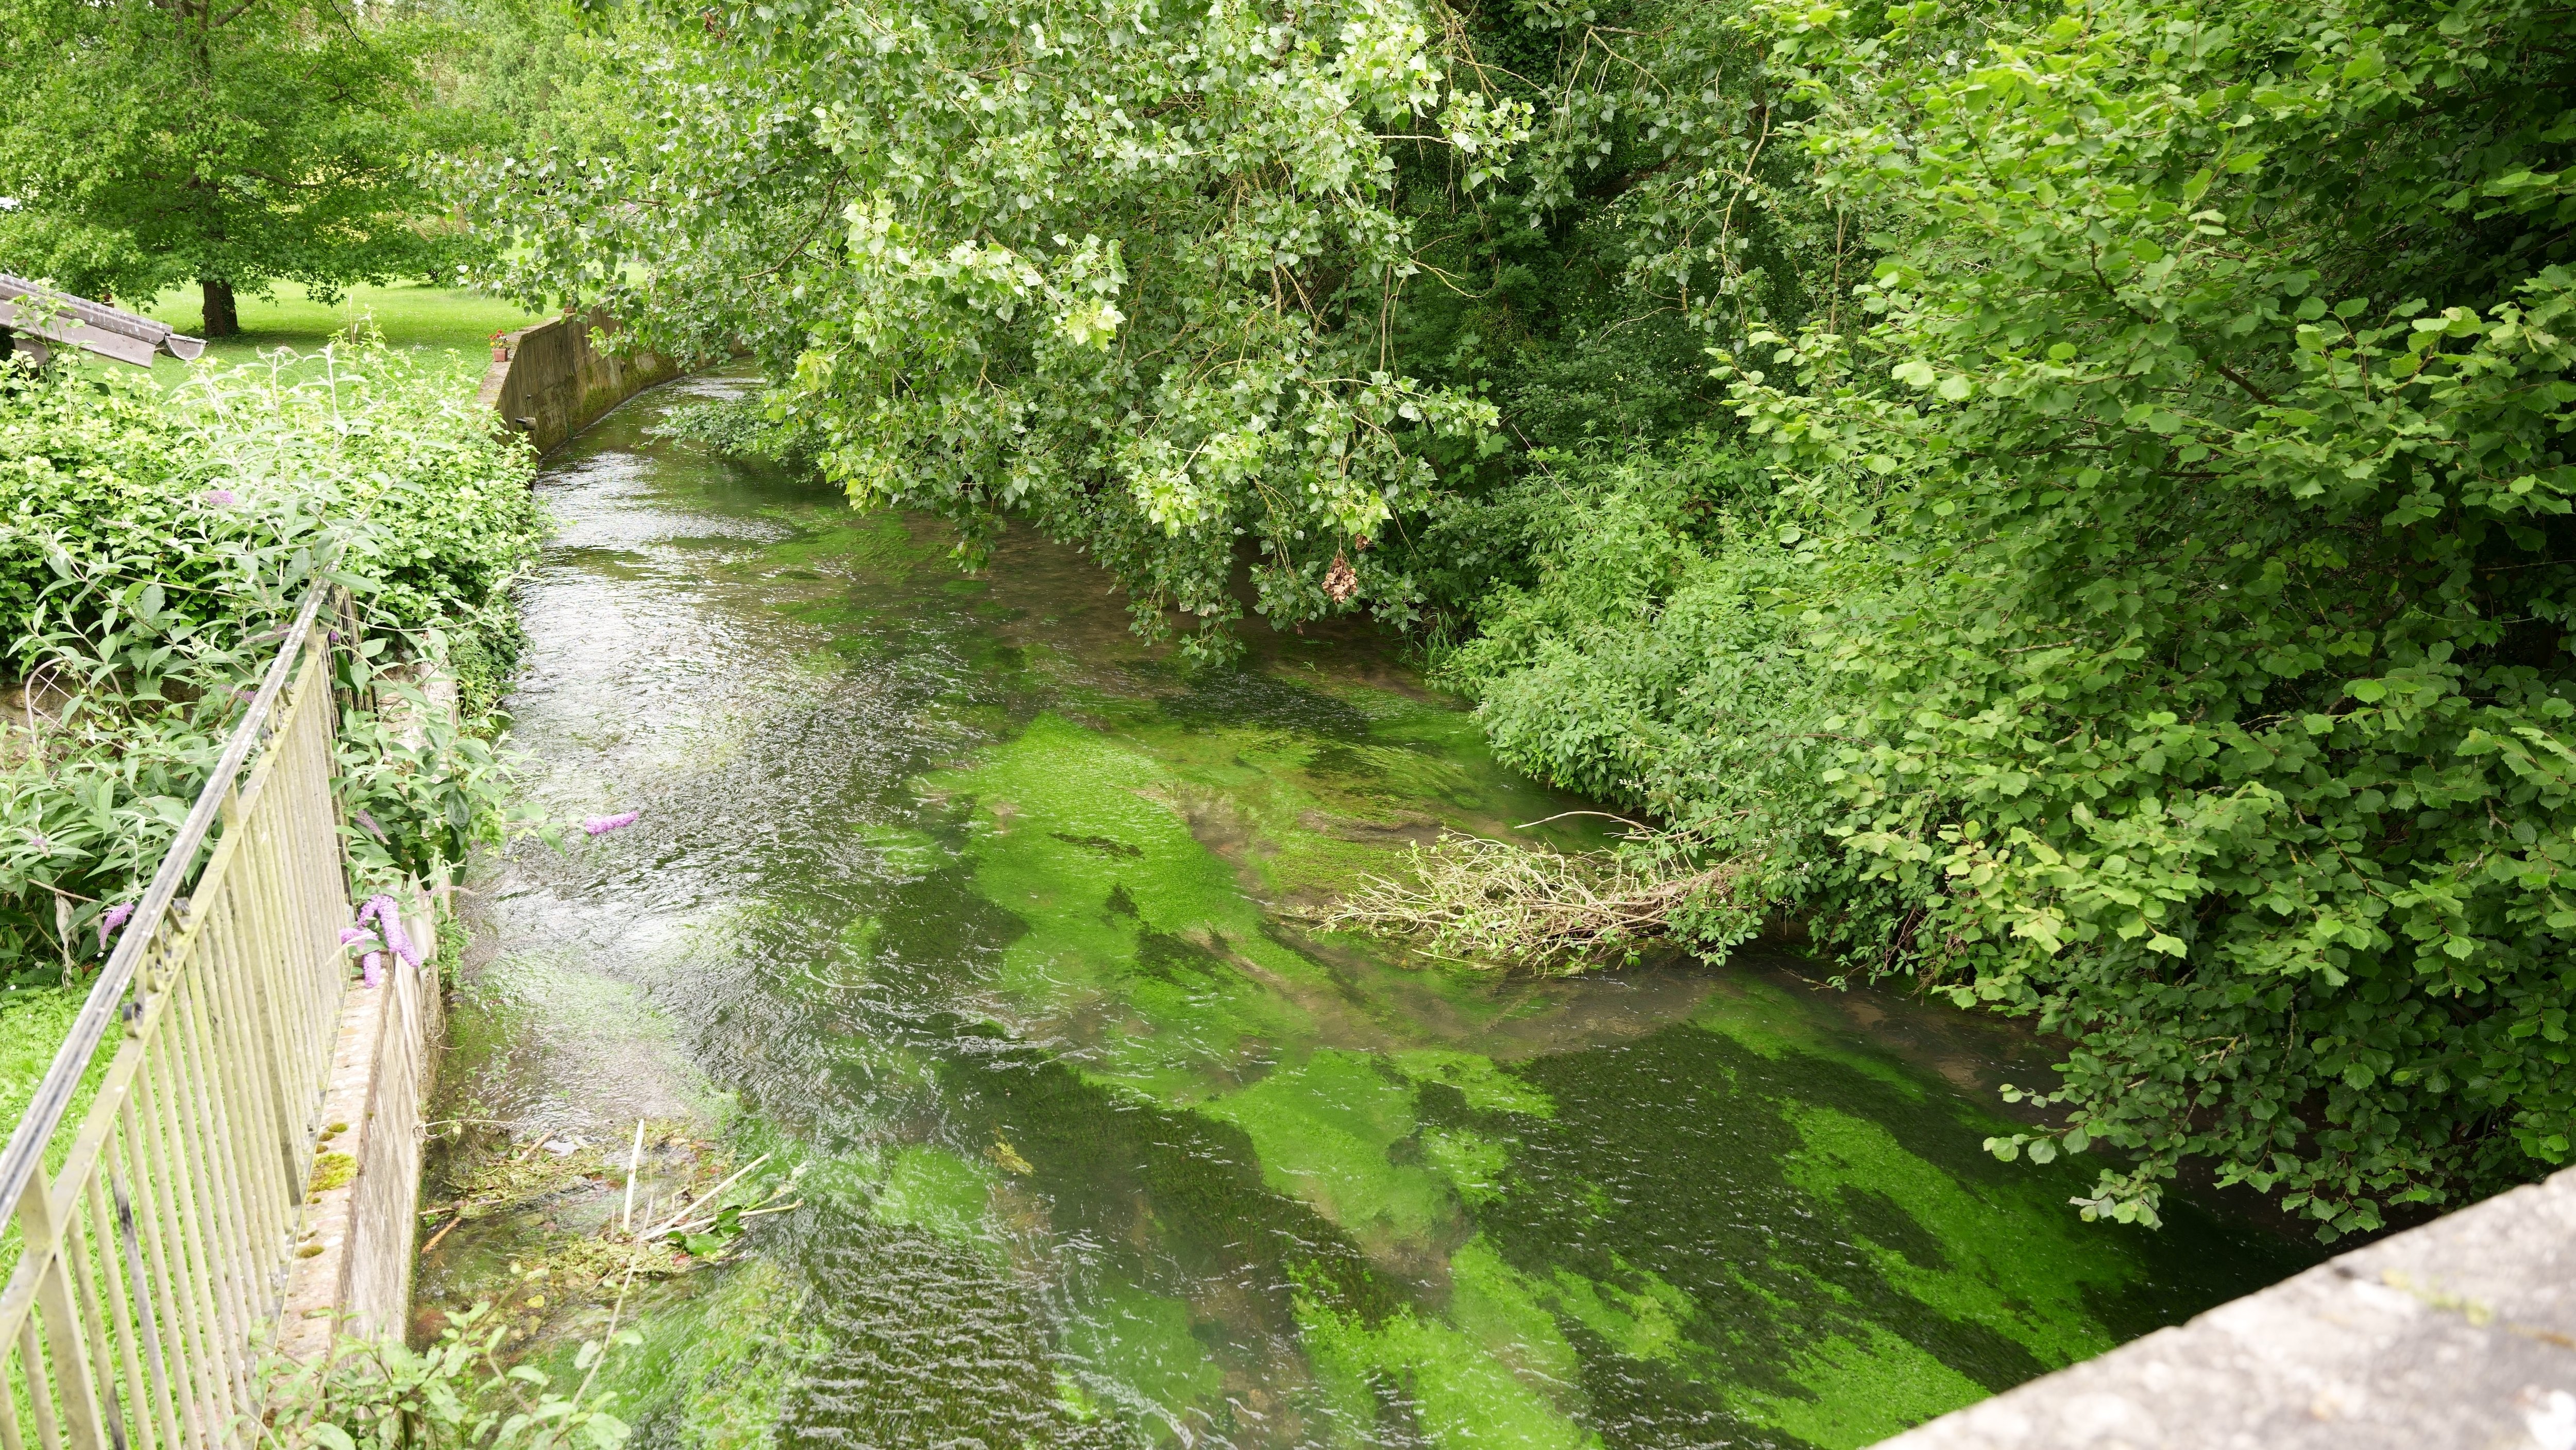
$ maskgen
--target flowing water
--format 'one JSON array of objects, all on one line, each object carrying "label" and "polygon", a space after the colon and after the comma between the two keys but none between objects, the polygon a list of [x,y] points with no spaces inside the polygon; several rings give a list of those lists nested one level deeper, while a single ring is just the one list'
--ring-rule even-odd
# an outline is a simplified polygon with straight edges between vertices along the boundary
[{"label": "flowing water", "polygon": [[[561,852],[522,847],[477,884],[443,1090],[459,1133],[622,1165],[637,1118],[801,1168],[788,1212],[764,1215],[725,1260],[634,1296],[647,1339],[610,1367],[647,1445],[1842,1446],[1862,1444],[2278,1277],[2300,1253],[2185,1207],[2162,1232],[2082,1223],[2066,1203],[2090,1171],[1993,1161],[1997,1085],[2043,1075],[1998,1025],[1873,994],[1826,991],[1783,955],[1546,983],[1388,955],[1300,929],[1298,911],[1448,826],[1572,848],[1598,842],[1576,802],[1497,767],[1459,704],[1424,689],[1386,646],[1349,631],[1261,638],[1243,671],[1193,674],[1136,640],[1106,579],[1071,553],[1013,532],[980,574],[959,574],[935,525],[850,511],[831,493],[648,431],[666,407],[737,384],[701,379],[637,400],[560,458],[541,483],[561,530],[525,601],[530,642],[511,729],[536,797],[565,816],[640,810],[639,823]],[[425,1315],[497,1297],[537,1353],[598,1330],[606,1290],[567,1283],[559,1245],[620,1209],[613,1173],[519,1213],[469,1221],[423,1257]]]}]

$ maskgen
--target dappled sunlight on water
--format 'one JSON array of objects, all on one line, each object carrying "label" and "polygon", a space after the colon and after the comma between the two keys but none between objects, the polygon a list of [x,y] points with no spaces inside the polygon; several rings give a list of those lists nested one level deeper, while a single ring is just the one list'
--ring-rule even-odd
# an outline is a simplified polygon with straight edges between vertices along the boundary
[{"label": "dappled sunlight on water", "polygon": [[[1515,828],[1583,805],[1498,768],[1458,705],[1423,689],[1387,646],[1344,629],[1261,639],[1247,670],[1192,676],[1130,634],[1125,605],[1081,558],[1014,532],[975,577],[957,574],[940,531],[644,433],[660,407],[731,384],[700,380],[631,404],[545,476],[562,531],[526,598],[531,647],[512,709],[534,796],[567,817],[640,809],[638,824],[559,853],[526,846],[478,881],[446,1091],[450,1118],[620,1153],[637,1118],[670,1119],[806,1166],[799,1210],[769,1218],[735,1260],[640,1300],[649,1340],[626,1374],[650,1444],[1856,1445],[2204,1307],[2294,1266],[2295,1253],[2187,1210],[2163,1233],[2081,1224],[2065,1203],[2090,1175],[1992,1161],[1996,1085],[2045,1064],[1997,1024],[1814,984],[1794,958],[1754,956],[1722,970],[1663,962],[1583,981],[1527,981],[1305,935],[1295,911],[1448,827],[1584,847],[1597,819]],[[499,1292],[548,1229],[530,1215],[470,1223],[423,1263],[422,1301],[450,1307]]]}]

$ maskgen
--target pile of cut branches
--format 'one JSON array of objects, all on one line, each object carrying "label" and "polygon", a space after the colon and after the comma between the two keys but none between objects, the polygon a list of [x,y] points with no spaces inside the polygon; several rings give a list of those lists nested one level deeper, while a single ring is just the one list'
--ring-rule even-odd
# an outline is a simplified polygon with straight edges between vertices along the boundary
[{"label": "pile of cut branches", "polygon": [[1566,854],[1446,831],[1432,845],[1412,848],[1410,882],[1369,875],[1356,890],[1310,916],[1324,930],[1358,930],[1401,939],[1432,955],[1562,976],[1633,958],[1641,949],[1671,936],[1676,914],[1728,894],[1744,869],[1740,860],[1701,865],[1679,851],[1653,849]]}]

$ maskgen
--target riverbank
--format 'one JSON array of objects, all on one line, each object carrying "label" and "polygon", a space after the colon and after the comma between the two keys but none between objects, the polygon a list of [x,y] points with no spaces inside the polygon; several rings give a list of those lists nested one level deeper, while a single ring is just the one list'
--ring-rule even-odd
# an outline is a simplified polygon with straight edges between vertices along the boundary
[{"label": "riverbank", "polygon": [[[698,1266],[629,1289],[647,1344],[620,1367],[654,1444],[906,1442],[969,1434],[1108,1444],[1211,1436],[1231,1444],[1859,1445],[2280,1277],[2304,1251],[2185,1210],[2161,1233],[2076,1220],[2080,1170],[1999,1164],[1982,1151],[1998,1083],[2034,1071],[1997,1024],[1875,995],[1818,992],[1782,957],[1530,983],[1304,932],[1295,910],[1447,826],[1500,835],[1578,804],[1495,765],[1471,716],[1357,635],[1260,636],[1245,670],[1190,673],[1128,634],[1123,603],[1079,556],[1011,533],[981,575],[957,574],[943,532],[645,431],[663,408],[731,385],[700,379],[640,399],[563,453],[540,486],[563,528],[527,593],[528,666],[510,706],[536,797],[563,814],[641,816],[568,857],[522,851],[474,885],[432,1203],[533,1154],[571,1167],[460,1220],[422,1263],[419,1331],[478,1299],[500,1299],[525,1352],[546,1354],[603,1321],[616,1295],[583,1250],[622,1209],[622,1163],[640,1118],[654,1141],[647,1197],[706,1174],[705,1156],[797,1178],[784,1204]],[[1573,820],[1520,836],[1592,842]]]}]

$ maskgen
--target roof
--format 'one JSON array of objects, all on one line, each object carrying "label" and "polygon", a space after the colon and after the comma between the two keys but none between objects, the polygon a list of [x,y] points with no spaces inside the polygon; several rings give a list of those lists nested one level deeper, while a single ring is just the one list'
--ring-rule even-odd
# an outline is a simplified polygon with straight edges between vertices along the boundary
[{"label": "roof", "polygon": [[0,272],[0,327],[77,347],[134,365],[148,367],[157,353],[164,352],[184,360],[193,360],[204,351],[205,341],[180,335],[171,326],[130,312],[49,288],[31,280]]}]

